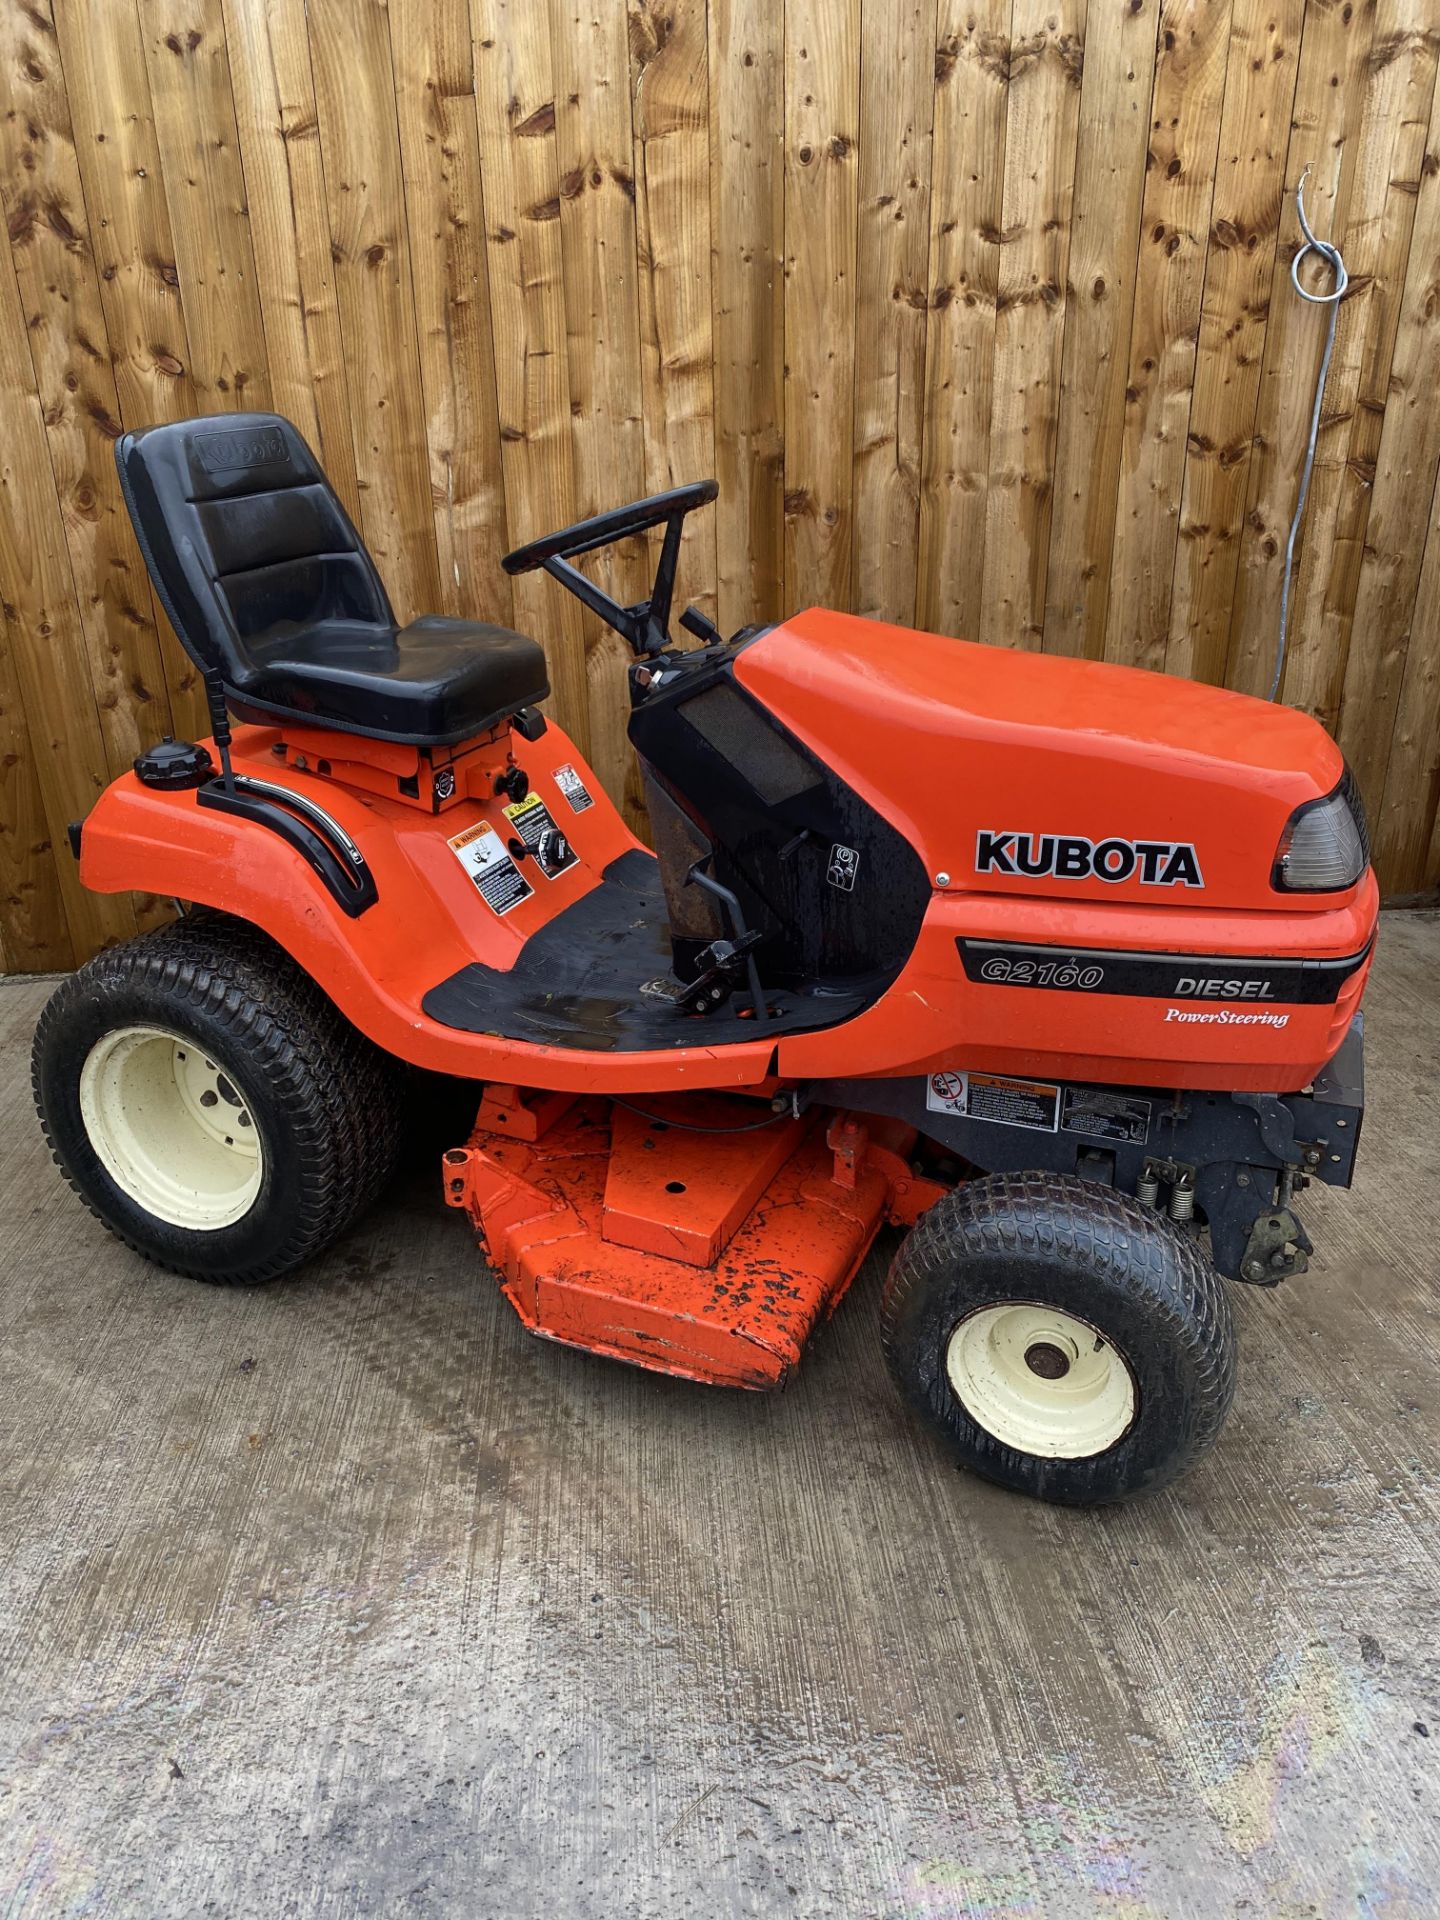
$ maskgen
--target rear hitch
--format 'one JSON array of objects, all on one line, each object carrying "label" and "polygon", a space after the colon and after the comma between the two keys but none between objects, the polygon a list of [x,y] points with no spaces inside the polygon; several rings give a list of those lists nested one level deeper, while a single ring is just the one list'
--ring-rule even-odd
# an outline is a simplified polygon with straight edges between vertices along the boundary
[{"label": "rear hitch", "polygon": [[1270,1287],[1307,1269],[1312,1244],[1301,1222],[1287,1206],[1259,1214],[1253,1223],[1236,1277],[1247,1284]]}]

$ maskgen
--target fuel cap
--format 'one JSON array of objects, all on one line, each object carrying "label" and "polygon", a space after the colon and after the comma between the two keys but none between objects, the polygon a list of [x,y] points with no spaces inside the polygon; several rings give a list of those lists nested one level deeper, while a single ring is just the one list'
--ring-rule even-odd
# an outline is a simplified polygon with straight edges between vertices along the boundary
[{"label": "fuel cap", "polygon": [[133,762],[135,774],[146,787],[170,790],[193,788],[202,784],[213,774],[214,764],[207,749],[198,744],[176,740],[167,735],[162,741],[146,750]]}]

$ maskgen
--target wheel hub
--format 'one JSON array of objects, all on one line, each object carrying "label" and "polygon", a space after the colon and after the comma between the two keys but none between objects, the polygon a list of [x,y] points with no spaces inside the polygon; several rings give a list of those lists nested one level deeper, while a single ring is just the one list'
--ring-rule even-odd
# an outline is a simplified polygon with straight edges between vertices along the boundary
[{"label": "wheel hub", "polygon": [[1072,1459],[1092,1457],[1118,1444],[1133,1424],[1139,1404],[1134,1378],[1125,1356],[1094,1327],[1072,1315],[1039,1302],[1012,1301],[977,1309],[958,1324],[946,1345],[946,1371],[952,1389],[971,1418],[1002,1444],[1033,1456]]},{"label": "wheel hub", "polygon": [[94,1043],[79,1078],[81,1115],[89,1140],[107,1173],[132,1202],[165,1223],[195,1231],[213,1231],[236,1223],[257,1200],[264,1173],[264,1154],[248,1101],[233,1079],[189,1037],[160,1027],[132,1026],[113,1030]]},{"label": "wheel hub", "polygon": [[1044,1379],[1054,1380],[1063,1377],[1069,1370],[1072,1363],[1071,1357],[1052,1343],[1040,1341],[1026,1349],[1025,1362],[1032,1372]]}]

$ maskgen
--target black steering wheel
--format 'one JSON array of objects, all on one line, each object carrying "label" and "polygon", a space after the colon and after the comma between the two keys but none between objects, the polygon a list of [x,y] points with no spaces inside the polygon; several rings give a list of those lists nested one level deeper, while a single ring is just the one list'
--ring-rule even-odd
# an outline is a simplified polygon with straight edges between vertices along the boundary
[{"label": "black steering wheel", "polygon": [[503,558],[502,564],[507,574],[518,575],[542,567],[552,558],[584,553],[677,518],[714,501],[718,495],[718,482],[713,480],[691,483],[591,517],[517,547]]},{"label": "black steering wheel", "polygon": [[[543,568],[629,641],[638,654],[658,653],[670,644],[669,623],[684,518],[692,511],[716,500],[719,489],[714,479],[684,485],[573,524],[514,549],[501,560],[506,573],[513,576]],[[569,559],[663,524],[667,529],[649,599],[636,607],[624,608],[570,563]]]}]

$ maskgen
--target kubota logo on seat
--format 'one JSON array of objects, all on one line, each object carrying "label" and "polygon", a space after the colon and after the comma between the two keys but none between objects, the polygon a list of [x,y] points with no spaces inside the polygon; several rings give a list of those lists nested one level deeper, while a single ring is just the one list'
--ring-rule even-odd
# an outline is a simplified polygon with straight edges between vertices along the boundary
[{"label": "kubota logo on seat", "polygon": [[977,833],[976,872],[1034,877],[1048,876],[1075,880],[1093,878],[1116,884],[1134,877],[1145,885],[1204,887],[1195,847],[1191,843],[1113,838],[1094,841],[1084,837],[983,829]]},{"label": "kubota logo on seat", "polygon": [[195,443],[202,463],[208,471],[215,472],[289,462],[289,457],[282,433],[273,427],[250,430],[237,430],[198,436]]}]

